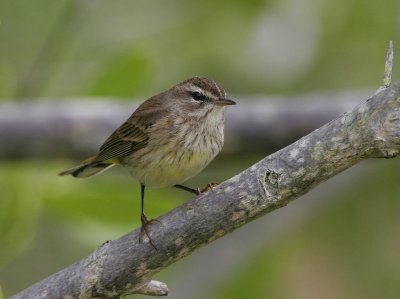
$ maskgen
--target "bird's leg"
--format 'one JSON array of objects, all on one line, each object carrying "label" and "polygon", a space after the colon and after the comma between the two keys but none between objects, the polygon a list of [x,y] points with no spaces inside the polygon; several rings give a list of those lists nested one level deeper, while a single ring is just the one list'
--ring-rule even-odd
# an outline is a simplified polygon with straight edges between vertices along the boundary
[{"label": "bird's leg", "polygon": [[172,187],[174,187],[185,190],[186,191],[193,193],[197,195],[201,195],[200,194],[208,191],[213,189],[214,187],[218,185],[218,183],[211,182],[213,183],[208,183],[205,188],[201,189],[200,188],[194,189],[192,189],[192,188],[177,184]]},{"label": "bird's leg", "polygon": [[197,195],[199,195],[199,193],[197,189],[195,189],[181,185],[177,184],[172,187],[174,187],[187,191],[193,193]]},{"label": "bird's leg", "polygon": [[139,240],[140,243],[142,243],[143,236],[146,235],[148,239],[150,244],[157,250],[157,248],[151,238],[147,228],[148,226],[149,225],[155,222],[157,222],[157,220],[151,219],[149,220],[146,216],[144,212],[144,195],[145,187],[142,183],[141,186],[141,225],[142,223],[141,230]]}]

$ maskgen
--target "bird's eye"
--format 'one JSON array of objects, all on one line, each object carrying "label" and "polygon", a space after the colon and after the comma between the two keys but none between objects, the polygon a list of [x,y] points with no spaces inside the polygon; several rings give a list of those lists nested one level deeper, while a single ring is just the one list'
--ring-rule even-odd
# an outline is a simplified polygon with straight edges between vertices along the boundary
[{"label": "bird's eye", "polygon": [[208,99],[208,97],[201,93],[196,91],[190,93],[193,99],[197,101],[207,101]]}]

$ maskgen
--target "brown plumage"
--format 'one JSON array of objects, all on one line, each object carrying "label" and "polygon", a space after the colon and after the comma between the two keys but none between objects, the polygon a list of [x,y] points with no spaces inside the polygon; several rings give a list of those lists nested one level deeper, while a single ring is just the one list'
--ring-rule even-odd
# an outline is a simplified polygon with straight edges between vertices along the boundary
[{"label": "brown plumage", "polygon": [[126,121],[114,132],[108,138],[101,147],[97,155],[86,160],[76,166],[61,172],[60,175],[71,175],[75,177],[88,177],[102,172],[117,164],[128,166],[133,177],[140,181],[142,188],[142,223],[147,235],[146,226],[148,221],[143,212],[144,186],[155,187],[171,186],[175,185],[186,190],[194,191],[192,189],[179,185],[202,170],[221,151],[224,140],[224,122],[225,106],[236,104],[232,100],[226,99],[226,93],[222,86],[216,82],[207,78],[195,77],[183,82],[164,92],[150,98],[141,104]]}]

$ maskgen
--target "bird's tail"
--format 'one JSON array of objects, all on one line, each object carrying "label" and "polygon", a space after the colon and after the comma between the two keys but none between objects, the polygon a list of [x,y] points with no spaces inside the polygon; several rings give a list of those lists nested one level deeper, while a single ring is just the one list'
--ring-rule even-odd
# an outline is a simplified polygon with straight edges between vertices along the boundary
[{"label": "bird's tail", "polygon": [[68,175],[72,175],[74,177],[83,178],[95,175],[95,174],[99,174],[105,171],[115,165],[115,163],[110,161],[95,161],[96,157],[94,156],[84,161],[78,165],[77,165],[59,173],[60,176]]}]

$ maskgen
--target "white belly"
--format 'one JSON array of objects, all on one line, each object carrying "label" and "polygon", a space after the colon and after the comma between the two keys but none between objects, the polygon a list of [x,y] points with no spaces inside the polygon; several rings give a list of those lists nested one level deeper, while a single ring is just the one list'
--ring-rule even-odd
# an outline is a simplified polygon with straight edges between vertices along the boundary
[{"label": "white belly", "polygon": [[170,127],[168,132],[158,130],[149,141],[147,147],[139,150],[130,157],[126,164],[128,164],[131,170],[131,174],[147,187],[160,187],[171,186],[182,183],[202,171],[214,158],[221,151],[224,141],[223,109],[213,109],[205,121],[189,122],[182,118],[175,118],[172,128]]},{"label": "white belly", "polygon": [[[131,170],[131,174],[147,187],[164,187],[182,183],[202,171],[214,158],[219,153],[222,148],[223,142],[223,123],[219,126],[207,127],[199,127],[194,130],[187,130],[183,129],[173,138],[161,140],[159,138],[157,143],[150,141],[147,148],[141,149],[132,157],[128,163]],[[143,152],[148,151],[152,148],[151,154],[143,155]],[[184,136],[180,132],[190,132]],[[193,134],[195,130],[198,134]],[[212,130],[211,132],[206,130]]]},{"label": "white belly", "polygon": [[161,187],[170,186],[181,183],[196,175],[204,169],[215,156],[210,153],[204,153],[183,154],[182,159],[175,152],[164,156],[162,160],[156,160],[149,162],[140,172],[139,169],[132,169],[132,175],[138,179],[143,185],[150,187]]}]

